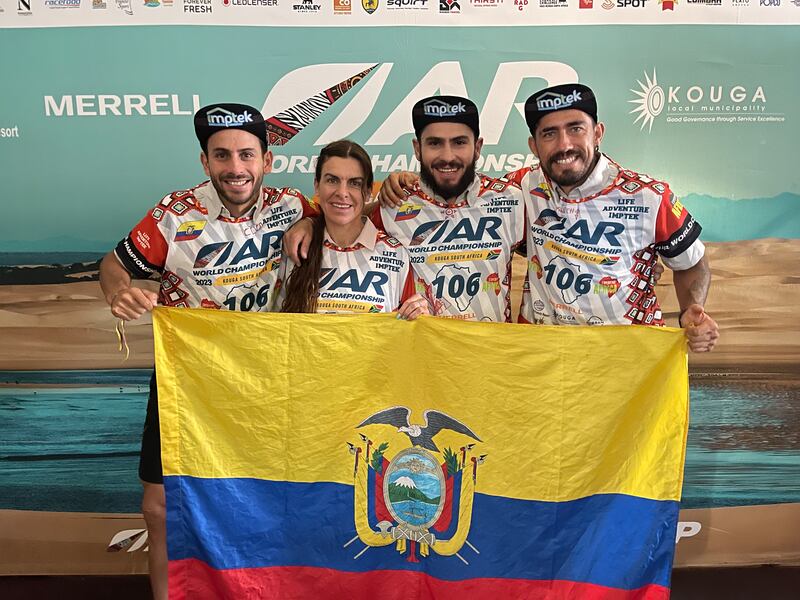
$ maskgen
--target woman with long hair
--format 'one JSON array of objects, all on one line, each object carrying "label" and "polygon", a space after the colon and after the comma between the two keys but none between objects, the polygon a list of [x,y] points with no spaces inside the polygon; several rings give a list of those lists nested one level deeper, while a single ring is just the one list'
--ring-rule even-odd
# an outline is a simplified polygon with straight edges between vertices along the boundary
[{"label": "woman with long hair", "polygon": [[414,319],[423,314],[429,314],[428,302],[415,291],[413,273],[408,252],[398,241],[379,230],[367,219],[362,216],[364,206],[371,196],[373,174],[370,158],[362,147],[350,140],[340,140],[323,147],[316,165],[314,185],[322,215],[314,220],[312,240],[307,258],[299,265],[294,265],[288,258],[284,258],[287,277],[281,291],[283,312],[312,313],[398,312],[398,318]]}]

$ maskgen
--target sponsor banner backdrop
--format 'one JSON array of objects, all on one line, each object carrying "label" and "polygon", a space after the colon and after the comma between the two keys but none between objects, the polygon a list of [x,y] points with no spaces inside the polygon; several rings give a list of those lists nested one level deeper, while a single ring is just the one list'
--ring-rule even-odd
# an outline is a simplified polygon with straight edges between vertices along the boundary
[{"label": "sponsor banner backdrop", "polygon": [[[707,308],[722,326],[722,339],[714,354],[690,357],[692,400],[677,565],[796,563],[800,560],[798,537],[784,535],[800,528],[800,293],[796,269],[800,256],[800,172],[796,166],[796,140],[800,138],[800,83],[795,62],[800,50],[800,0],[724,0],[716,2],[588,0],[417,1],[333,1],[115,0],[0,0],[0,149],[6,217],[0,221],[0,416],[0,469],[0,530],[9,535],[0,564],[2,573],[141,573],[147,541],[133,515],[139,510],[138,449],[153,359],[151,323],[147,317],[125,328],[132,355],[117,352],[115,325],[97,284],[98,261],[164,194],[204,181],[191,116],[197,107],[217,101],[245,102],[272,118],[274,169],[265,182],[311,192],[314,160],[323,144],[345,136],[364,144],[381,180],[391,171],[418,168],[411,146],[410,108],[419,97],[440,92],[469,95],[481,110],[484,150],[478,167],[492,176],[532,163],[522,111],[523,100],[542,86],[576,79],[593,87],[599,96],[599,116],[608,128],[601,148],[621,165],[666,181],[702,225],[714,276]],[[667,322],[674,325],[678,312],[668,270],[657,289]],[[515,309],[526,266],[522,258],[514,264]],[[53,518],[31,529],[41,510]],[[67,540],[47,531],[70,531]]]},{"label": "sponsor banner backdrop", "polygon": [[[604,26],[536,29],[435,29],[437,44],[422,55],[414,49],[428,46],[434,29],[313,29],[314,44],[297,53],[298,30],[247,28],[111,28],[5,31],[0,46],[2,70],[10,81],[0,101],[0,127],[14,135],[0,140],[0,161],[13,176],[3,183],[9,198],[37,198],[14,207],[18,219],[0,223],[0,250],[82,250],[111,247],[166,192],[204,180],[191,115],[200,105],[233,99],[262,108],[266,117],[276,116],[284,128],[300,133],[276,135],[274,171],[267,182],[312,190],[313,161],[324,143],[347,136],[367,146],[379,178],[391,171],[414,168],[410,108],[418,98],[439,92],[469,95],[482,110],[483,171],[495,175],[533,163],[521,106],[526,97],[541,86],[578,79],[592,86],[599,97],[599,117],[609,127],[602,149],[621,164],[667,181],[703,226],[706,241],[799,236],[798,222],[772,218],[782,201],[775,203],[763,217],[750,211],[725,212],[720,201],[766,198],[800,191],[793,150],[800,133],[800,79],[791,76],[799,44],[797,27],[719,27],[697,28]],[[246,60],[217,49],[229,43],[253,49]],[[45,168],[31,158],[45,151],[58,157]],[[84,247],[58,245],[64,236],[81,240]],[[693,195],[711,196],[718,200],[698,206]],[[110,47],[129,48],[131,52],[98,52]],[[595,59],[597,47],[614,62]],[[166,49],[152,57],[141,49]],[[19,228],[18,221],[37,225]]]},{"label": "sponsor banner backdrop", "polygon": [[343,26],[389,27],[394,26],[458,26],[481,27],[488,25],[512,26],[588,24],[780,24],[800,22],[800,15],[793,0],[4,0],[7,7],[0,15],[0,27],[55,27],[163,25],[243,25],[307,27]]}]

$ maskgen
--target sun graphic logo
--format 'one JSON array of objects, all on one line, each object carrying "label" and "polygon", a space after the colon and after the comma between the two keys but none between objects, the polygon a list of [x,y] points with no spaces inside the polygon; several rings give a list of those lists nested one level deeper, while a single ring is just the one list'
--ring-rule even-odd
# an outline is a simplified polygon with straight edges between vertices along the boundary
[{"label": "sun graphic logo", "polygon": [[627,101],[636,105],[628,114],[637,114],[633,124],[635,124],[641,121],[640,131],[648,127],[648,133],[651,132],[654,121],[661,113],[665,106],[665,93],[662,87],[658,83],[655,69],[653,69],[652,78],[644,71],[644,82],[637,80],[640,89],[630,89],[638,98]]}]

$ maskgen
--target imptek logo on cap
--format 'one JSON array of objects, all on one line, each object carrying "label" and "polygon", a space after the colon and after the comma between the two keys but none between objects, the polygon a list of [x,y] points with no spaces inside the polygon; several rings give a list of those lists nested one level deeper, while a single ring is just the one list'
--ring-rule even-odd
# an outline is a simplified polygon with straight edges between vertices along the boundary
[{"label": "imptek logo on cap", "polygon": [[233,127],[253,122],[252,114],[245,110],[242,114],[236,114],[221,108],[215,108],[207,113],[207,121],[209,126],[218,127]]},{"label": "imptek logo on cap", "polygon": [[556,110],[564,108],[581,101],[581,91],[574,90],[573,92],[565,96],[565,95],[550,92],[544,95],[536,101],[537,109],[541,111],[545,111]]},{"label": "imptek logo on cap", "polygon": [[423,107],[424,113],[426,116],[437,117],[454,117],[467,111],[466,107],[461,101],[456,104],[451,104],[439,100],[426,103]]}]

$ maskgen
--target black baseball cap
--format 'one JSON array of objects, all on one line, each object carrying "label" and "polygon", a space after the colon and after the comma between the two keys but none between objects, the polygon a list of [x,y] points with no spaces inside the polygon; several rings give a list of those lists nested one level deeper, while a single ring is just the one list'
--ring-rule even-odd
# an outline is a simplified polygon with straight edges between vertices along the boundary
[{"label": "black baseball cap", "polygon": [[551,113],[561,110],[573,109],[580,110],[586,113],[597,123],[597,107],[596,98],[592,90],[587,86],[576,83],[569,83],[546,88],[535,93],[529,97],[525,103],[525,119],[531,134],[534,135],[536,126],[541,119]]},{"label": "black baseball cap", "polygon": [[476,105],[469,99],[457,96],[431,96],[417,102],[412,109],[412,121],[416,137],[420,140],[422,132],[428,124],[440,122],[450,122],[461,123],[468,126],[474,133],[476,140],[479,136],[479,115]]},{"label": "black baseball cap", "polygon": [[207,151],[208,140],[213,134],[226,129],[241,129],[254,135],[267,146],[268,142],[266,124],[262,115],[256,108],[248,105],[232,103],[221,103],[206,106],[198,110],[194,117],[195,132],[203,151]]}]

